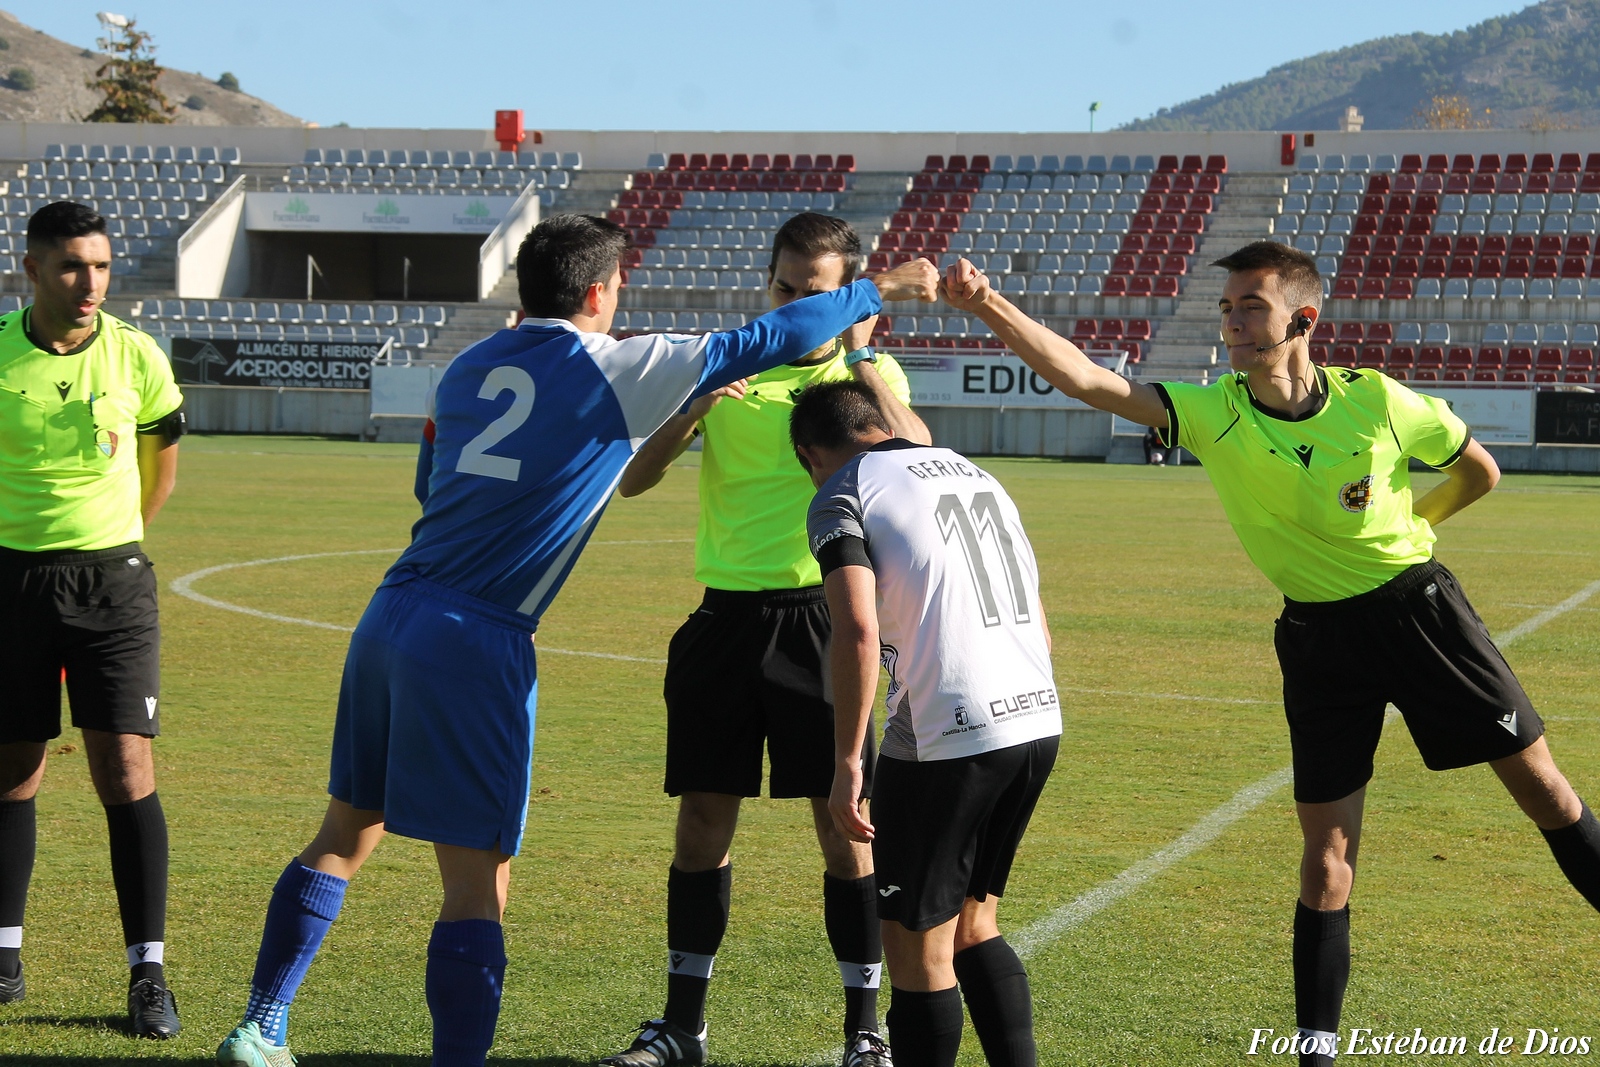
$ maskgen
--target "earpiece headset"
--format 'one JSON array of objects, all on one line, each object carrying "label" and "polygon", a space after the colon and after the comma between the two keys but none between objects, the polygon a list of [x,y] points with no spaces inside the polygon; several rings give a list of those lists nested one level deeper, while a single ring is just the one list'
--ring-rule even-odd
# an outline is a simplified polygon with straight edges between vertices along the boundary
[{"label": "earpiece headset", "polygon": [[1312,318],[1301,313],[1297,315],[1283,340],[1272,346],[1258,346],[1256,350],[1259,354],[1270,351],[1285,344],[1294,337],[1302,335],[1309,331],[1313,325]]}]

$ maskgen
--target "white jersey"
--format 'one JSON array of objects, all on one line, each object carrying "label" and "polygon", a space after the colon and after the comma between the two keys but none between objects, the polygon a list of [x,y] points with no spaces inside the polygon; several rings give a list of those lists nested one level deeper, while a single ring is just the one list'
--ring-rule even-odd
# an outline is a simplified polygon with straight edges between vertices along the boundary
[{"label": "white jersey", "polygon": [[807,515],[810,544],[825,574],[842,565],[867,565],[875,572],[882,661],[890,676],[882,754],[895,759],[926,761],[964,757],[1061,734],[1061,716],[1040,608],[1037,565],[1016,507],[997,480],[954,451],[893,439],[857,455],[820,489]]}]

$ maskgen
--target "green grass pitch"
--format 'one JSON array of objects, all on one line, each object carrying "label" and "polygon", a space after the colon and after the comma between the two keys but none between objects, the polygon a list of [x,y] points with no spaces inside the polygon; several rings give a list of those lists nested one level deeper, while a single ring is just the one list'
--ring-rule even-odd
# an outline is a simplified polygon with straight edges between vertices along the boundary
[{"label": "green grass pitch", "polygon": [[[172,579],[217,564],[314,553],[399,549],[414,517],[412,448],[284,438],[192,438],[184,443],[178,489],[146,544],[163,581],[164,691],[157,774],[173,837],[167,963],[186,1029],[171,1043],[136,1043],[119,1032],[126,977],[100,813],[75,730],[55,741],[40,804],[40,847],[26,927],[27,1001],[0,1008],[0,1064],[52,1067],[158,1060],[203,1064],[242,1010],[267,896],[281,866],[309,840],[323,807],[327,750],[345,635],[231,613],[171,594]],[[1168,845],[1237,792],[1289,762],[1270,630],[1279,600],[1242,554],[1201,471],[999,459],[985,461],[1016,497],[1040,560],[1067,720],[1061,760],[1022,850],[1000,920],[1015,932]],[[659,664],[544,653],[534,785],[524,852],[515,862],[506,932],[511,961],[493,1063],[563,1067],[615,1050],[663,1003],[664,897],[674,806],[660,791],[664,731]],[[1485,768],[1429,774],[1397,722],[1380,747],[1353,903],[1354,970],[1342,1025],[1482,1039],[1494,1026],[1521,1039],[1529,1027],[1600,1039],[1600,918],[1564,882],[1540,839]],[[1042,1064],[1058,1065],[1292,1063],[1288,1057],[1246,1056],[1252,1028],[1293,1031],[1289,952],[1299,842],[1288,789],[1281,789],[1203,848],[1038,951],[1030,960]],[[713,982],[709,1019],[714,1064],[769,1065],[837,1062],[839,991],[822,924],[821,864],[802,803],[748,802],[735,846],[734,915]],[[429,847],[391,837],[362,873],[292,1012],[291,1042],[306,1067],[426,1065],[429,1023],[421,997],[425,946],[439,896]],[[656,659],[699,595],[691,570],[696,475],[691,455],[644,499],[615,502],[538,635],[542,646]],[[1438,556],[1455,569],[1492,630],[1501,633],[1600,579],[1600,478],[1508,476],[1498,491],[1443,527]],[[1507,653],[1549,724],[1551,749],[1581,793],[1600,798],[1600,596],[1521,639]],[[223,571],[196,583],[199,593],[266,612],[351,626],[391,556],[383,551]],[[961,1064],[983,1062],[969,1031]],[[1329,662],[1330,682],[1361,663]]]}]

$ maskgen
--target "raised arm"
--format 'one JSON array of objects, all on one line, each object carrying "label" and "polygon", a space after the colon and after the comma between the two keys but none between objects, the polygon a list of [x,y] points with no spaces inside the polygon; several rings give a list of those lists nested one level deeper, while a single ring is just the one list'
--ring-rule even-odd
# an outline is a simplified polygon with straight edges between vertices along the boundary
[{"label": "raised arm", "polygon": [[978,316],[1006,346],[1056,389],[1089,405],[1148,426],[1165,427],[1169,418],[1158,391],[1152,386],[1131,381],[1089,360],[1074,344],[1034,320],[992,289],[986,276],[964,258],[948,268],[940,287],[942,297],[955,308]]},{"label": "raised arm", "polygon": [[863,782],[862,745],[872,721],[872,707],[878,679],[880,654],[875,575],[869,567],[849,564],[830,571],[823,580],[833,626],[830,651],[835,730],[835,775],[828,807],[839,832],[856,842],[871,842],[875,830],[860,811]]},{"label": "raised arm", "polygon": [[799,359],[856,323],[876,315],[884,302],[915,299],[931,302],[937,298],[938,272],[930,260],[918,259],[886,272],[870,275],[837,290],[800,299],[776,309],[738,329],[709,335],[705,346],[705,365],[696,395],[708,393],[741,378],[751,377],[763,370]]},{"label": "raised arm", "polygon": [[[887,421],[893,436],[926,445],[932,443],[931,433],[921,419],[905,404],[901,402],[880,372],[876,363],[863,360],[850,365],[849,369],[854,378],[871,392],[874,400]],[[877,320],[875,316],[848,329],[841,338],[847,352],[853,352],[871,345],[872,332]]]}]

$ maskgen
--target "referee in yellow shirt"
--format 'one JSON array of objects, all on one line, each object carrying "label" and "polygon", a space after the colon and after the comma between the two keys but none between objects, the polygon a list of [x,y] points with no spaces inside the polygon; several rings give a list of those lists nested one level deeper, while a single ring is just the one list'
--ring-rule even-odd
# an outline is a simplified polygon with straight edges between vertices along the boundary
[{"label": "referee in yellow shirt", "polygon": [[[879,1036],[876,1000],[882,957],[870,848],[838,833],[827,807],[833,776],[833,709],[824,693],[823,666],[831,628],[819,567],[810,553],[804,522],[814,488],[794,459],[788,436],[789,415],[801,391],[820,381],[856,380],[870,391],[898,436],[928,444],[928,430],[909,408],[909,383],[898,364],[868,347],[876,319],[869,319],[805,358],[702,397],[648,438],[625,471],[619,489],[627,497],[654,487],[697,435],[704,434],[695,577],[707,586],[703,602],[672,638],[664,687],[667,707],[666,792],[680,798],[673,863],[667,875],[668,993],[663,1018],[646,1024],[630,1049],[601,1061],[612,1067],[664,1067],[705,1063],[704,1007],[712,963],[727,926],[731,891],[730,849],[742,798],[760,796],[764,746],[770,762],[769,792],[773,798],[809,798],[824,862],[825,924],[845,988],[845,1067],[889,1067],[889,1051]],[[808,212],[791,217],[775,234],[769,272],[769,299],[773,307],[850,284],[859,269],[862,251],[858,234],[841,219]]]},{"label": "referee in yellow shirt", "polygon": [[[1292,949],[1300,1063],[1331,1065],[1350,962],[1349,911],[1365,794],[1388,702],[1399,708],[1428,768],[1440,770],[1487,762],[1545,838],[1564,874],[1588,901],[1600,909],[1600,825],[1555,766],[1543,739],[1543,724],[1453,575],[1433,558],[1434,527],[1491,490],[1500,476],[1494,460],[1441,400],[1416,393],[1375,370],[1316,367],[1306,344],[1322,306],[1321,280],[1312,257],[1276,243],[1257,241],[1214,263],[1230,272],[1219,307],[1232,373],[1210,386],[1137,383],[1097,367],[1074,346],[1011,306],[966,260],[948,269],[943,289],[950,304],[977,314],[1023,360],[1064,393],[1162,432],[1165,446],[1188,448],[1203,464],[1249,557],[1286,597],[1275,635],[1293,756],[1295,797],[1304,843]],[[1411,457],[1444,471],[1447,479],[1414,501],[1408,473]]]},{"label": "referee in yellow shirt", "polygon": [[157,581],[138,541],[174,486],[183,401],[165,355],[148,335],[100,310],[108,288],[112,255],[104,218],[83,204],[57,201],[42,208],[29,219],[25,267],[35,290],[32,305],[0,318],[0,605],[0,870],[0,1003],[21,1000],[25,991],[20,959],[25,901],[36,852],[35,796],[45,771],[46,743],[60,734],[61,679],[65,674],[72,724],[82,731],[91,778],[107,814],[113,875],[131,971],[128,1004],[131,1031],[139,1036],[166,1038],[180,1031],[175,1002],[164,981],[163,957],[168,865],[167,827],[154,782],[151,740],[159,731]]}]

